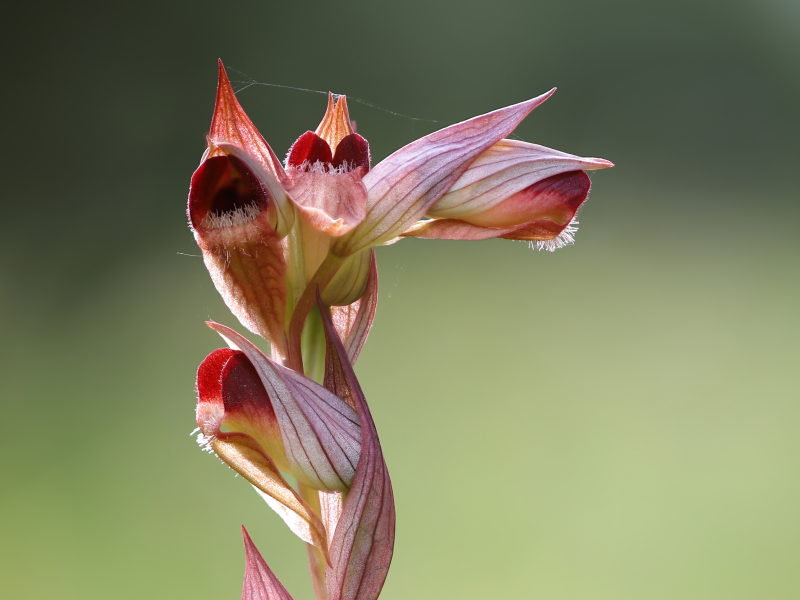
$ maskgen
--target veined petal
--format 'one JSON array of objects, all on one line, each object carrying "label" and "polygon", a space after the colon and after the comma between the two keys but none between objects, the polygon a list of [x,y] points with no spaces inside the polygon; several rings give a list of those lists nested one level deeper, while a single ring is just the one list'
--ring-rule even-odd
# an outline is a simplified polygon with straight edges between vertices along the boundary
[{"label": "veined petal", "polygon": [[360,455],[361,438],[358,414],[343,400],[308,378],[271,361],[246,339],[234,331],[224,326],[209,322],[209,326],[220,334],[231,344],[243,352],[254,366],[270,398],[280,429],[284,450],[292,473],[304,484],[315,489],[329,490],[346,490],[350,487]]},{"label": "veined petal", "polygon": [[542,204],[543,195],[537,197],[538,202],[504,202],[537,182],[565,172],[606,168],[614,165],[607,160],[593,158],[582,158],[545,147],[520,141],[504,139],[493,145],[474,161],[448,192],[437,201],[428,211],[427,216],[435,218],[453,218],[488,227],[506,227],[540,218],[542,211],[548,211]]},{"label": "veined petal", "polygon": [[252,541],[247,531],[243,525],[242,532],[244,540],[246,563],[242,595],[242,600],[292,600],[291,596],[268,566]]},{"label": "veined petal", "polygon": [[355,363],[366,340],[374,319],[378,300],[378,275],[375,250],[370,249],[370,266],[365,289],[363,295],[357,301],[345,306],[331,306],[331,315],[333,323],[342,342],[351,363]]},{"label": "veined petal", "polygon": [[490,147],[513,131],[523,118],[552,94],[553,90],[539,97],[486,114],[440,130],[411,143],[388,157],[365,175],[364,180],[368,195],[367,211],[364,221],[347,236],[336,241],[332,249],[340,256],[348,256],[369,246],[378,245],[399,235],[425,214],[436,201],[449,190],[474,160]]},{"label": "veined petal", "polygon": [[338,396],[350,401],[357,409],[361,423],[362,449],[353,483],[342,508],[329,549],[331,561],[327,571],[327,587],[330,600],[375,600],[381,591],[392,558],[395,530],[395,508],[392,488],[375,426],[362,391],[328,312],[318,298],[326,334],[326,365],[325,386]]},{"label": "veined petal", "polygon": [[325,552],[326,548],[326,535],[324,527],[318,517],[296,493],[281,475],[273,461],[266,455],[260,445],[252,437],[239,433],[222,432],[208,440],[208,445],[220,459],[232,468],[256,488],[264,497],[276,500],[277,504],[270,504],[296,535],[306,542],[312,544]]},{"label": "veined petal", "polygon": [[209,134],[209,138],[214,144],[229,143],[237,146],[244,150],[261,163],[264,168],[280,181],[284,179],[284,170],[277,156],[258,131],[241,106],[230,83],[221,60],[217,62],[219,67],[219,76],[215,109]]},{"label": "veined petal", "polygon": [[333,94],[329,91],[327,108],[326,112],[315,133],[327,142],[331,150],[335,152],[338,145],[344,138],[354,132],[350,119],[349,112],[345,96],[340,96],[335,100]]}]

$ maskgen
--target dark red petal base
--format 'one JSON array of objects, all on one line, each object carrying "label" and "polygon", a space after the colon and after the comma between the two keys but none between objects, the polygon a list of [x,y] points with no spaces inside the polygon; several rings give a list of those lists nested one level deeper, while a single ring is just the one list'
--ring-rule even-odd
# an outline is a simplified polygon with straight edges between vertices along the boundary
[{"label": "dark red petal base", "polygon": [[257,418],[273,422],[275,418],[273,409],[269,397],[255,368],[243,352],[225,348],[210,353],[200,366],[197,375],[197,387],[200,402],[209,402],[222,403],[225,413],[231,415],[239,413],[258,413]]},{"label": "dark red petal base", "polygon": [[312,165],[318,162],[324,164],[326,169],[339,168],[346,164],[352,168],[363,167],[369,170],[370,164],[370,154],[368,141],[358,134],[354,133],[344,137],[338,145],[334,155],[326,141],[312,131],[308,131],[299,137],[291,147],[287,157],[287,166],[291,167],[300,168],[305,164]]}]

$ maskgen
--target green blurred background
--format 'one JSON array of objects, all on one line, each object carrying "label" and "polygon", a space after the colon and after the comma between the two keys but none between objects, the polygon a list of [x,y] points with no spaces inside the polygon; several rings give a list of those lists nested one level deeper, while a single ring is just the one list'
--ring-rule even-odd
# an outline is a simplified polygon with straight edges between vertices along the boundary
[{"label": "green blurred background", "polygon": [[[265,557],[298,600],[312,598],[303,548],[247,484],[193,442],[194,371],[206,353],[222,344],[204,319],[237,325],[212,288],[184,219],[188,178],[200,159],[213,105],[217,56],[230,65],[232,78],[344,93],[418,121],[353,102],[350,109],[377,160],[430,130],[560,87],[516,132],[521,138],[577,154],[610,158],[618,167],[595,174],[593,195],[581,213],[577,244],[552,254],[532,252],[522,243],[409,241],[379,250],[381,292],[378,318],[357,369],[374,412],[396,490],[398,525],[396,555],[382,598],[420,600],[506,598],[609,600],[799,598],[800,594],[800,386],[799,382],[800,212],[795,179],[800,158],[800,4],[795,0],[728,1],[545,0],[358,2],[145,2],[19,4],[3,23],[3,170],[0,309],[3,432],[0,441],[0,597],[19,599],[218,599],[239,597],[243,562],[239,525],[247,525]],[[326,99],[319,94],[253,85],[240,94],[241,102],[279,154],[321,118]]]}]

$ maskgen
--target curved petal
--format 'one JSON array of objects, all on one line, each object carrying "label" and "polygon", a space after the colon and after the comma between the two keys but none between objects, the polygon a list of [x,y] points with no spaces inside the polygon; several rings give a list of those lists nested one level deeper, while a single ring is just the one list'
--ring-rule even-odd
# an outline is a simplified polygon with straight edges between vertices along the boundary
[{"label": "curved petal", "polygon": [[593,158],[582,158],[541,146],[520,141],[504,139],[492,146],[474,161],[448,192],[437,201],[428,211],[427,216],[435,218],[456,218],[478,225],[493,227],[505,227],[533,220],[537,208],[525,203],[516,203],[514,207],[501,211],[495,209],[506,200],[536,183],[553,176],[572,171],[599,169],[614,166],[609,161]]},{"label": "curved petal", "polygon": [[242,531],[245,548],[246,564],[242,595],[242,600],[292,600],[291,596],[268,566],[252,541],[246,529],[242,525]]},{"label": "curved petal", "polygon": [[492,145],[509,134],[529,112],[552,95],[552,91],[531,100],[510,106],[442,129],[407,145],[383,160],[363,177],[368,195],[367,213],[363,222],[345,238],[338,240],[332,249],[340,256],[347,256],[367,247],[380,244],[399,235],[425,214],[436,201],[449,190],[472,162]]},{"label": "curved petal", "polygon": [[358,412],[361,423],[362,451],[352,486],[342,507],[329,549],[331,561],[327,571],[327,587],[330,600],[376,600],[382,588],[392,559],[395,530],[395,508],[392,488],[375,426],[365,399],[329,314],[325,307],[320,307],[326,334],[326,387],[339,396],[353,403]]},{"label": "curved petal", "polygon": [[313,381],[270,360],[245,338],[225,326],[209,322],[209,326],[244,353],[256,369],[269,396],[279,425],[286,457],[292,472],[303,484],[316,489],[329,490],[346,490],[350,487],[360,455],[361,438],[358,414],[344,401]]},{"label": "curved petal", "polygon": [[284,176],[283,167],[274,152],[261,135],[241,106],[230,83],[221,60],[217,64],[219,69],[216,102],[210,130],[208,138],[215,144],[222,143],[228,143],[238,146],[247,152],[262,164],[264,168],[280,181]]}]

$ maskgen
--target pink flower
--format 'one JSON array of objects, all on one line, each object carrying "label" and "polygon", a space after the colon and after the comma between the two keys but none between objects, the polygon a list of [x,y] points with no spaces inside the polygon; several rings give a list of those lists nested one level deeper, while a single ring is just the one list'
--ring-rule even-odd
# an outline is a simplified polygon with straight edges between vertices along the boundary
[{"label": "pink flower", "polygon": [[290,149],[284,167],[243,111],[220,62],[217,100],[204,159],[192,178],[188,210],[190,223],[214,283],[233,312],[247,328],[270,340],[274,356],[282,358],[295,370],[303,370],[301,335],[319,287],[325,306],[350,306],[364,294],[373,260],[372,247],[410,237],[478,240],[495,237],[533,241],[550,250],[572,241],[575,214],[587,196],[591,182],[583,171],[613,166],[604,159],[582,158],[537,145],[505,139],[529,112],[548,98],[553,92],[444,128],[407,145],[371,168],[369,146],[350,121],[346,98],[329,95],[327,112],[316,131],[303,133]]},{"label": "pink flower", "polygon": [[[246,339],[220,324],[208,323],[229,342],[230,348],[213,351],[200,366],[197,379],[198,398],[197,415],[201,443],[246,479],[307,545],[315,588],[319,600],[375,600],[382,588],[392,557],[395,521],[393,491],[374,424],[346,351],[327,309],[320,309],[325,339],[325,377],[323,386],[270,360]],[[247,562],[243,598],[286,600],[290,596],[273,575],[245,532]],[[284,478],[281,471],[293,474],[299,480],[296,491]]]}]

